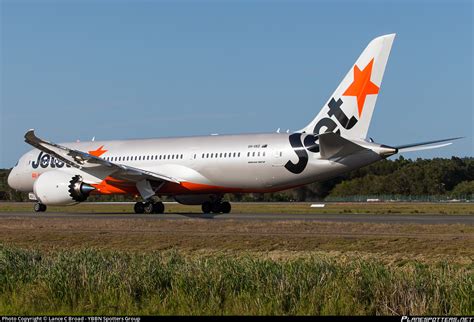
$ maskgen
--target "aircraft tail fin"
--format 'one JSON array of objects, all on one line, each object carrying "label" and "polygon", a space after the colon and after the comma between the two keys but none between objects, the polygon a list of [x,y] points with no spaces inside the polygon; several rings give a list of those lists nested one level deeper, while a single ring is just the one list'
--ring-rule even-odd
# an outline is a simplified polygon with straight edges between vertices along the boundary
[{"label": "aircraft tail fin", "polygon": [[384,73],[386,65],[395,35],[394,33],[376,38],[370,42],[324,106],[314,120],[298,132],[312,133],[317,135],[326,132],[334,132],[348,138],[359,139],[365,139],[367,135],[368,130]]}]

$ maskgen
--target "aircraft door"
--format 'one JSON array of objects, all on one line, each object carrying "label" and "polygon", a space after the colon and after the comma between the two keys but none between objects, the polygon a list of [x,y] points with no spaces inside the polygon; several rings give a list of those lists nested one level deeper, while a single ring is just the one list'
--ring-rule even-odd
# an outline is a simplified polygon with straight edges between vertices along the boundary
[{"label": "aircraft door", "polygon": [[278,148],[273,150],[272,165],[274,167],[279,167],[284,165],[283,150]]}]

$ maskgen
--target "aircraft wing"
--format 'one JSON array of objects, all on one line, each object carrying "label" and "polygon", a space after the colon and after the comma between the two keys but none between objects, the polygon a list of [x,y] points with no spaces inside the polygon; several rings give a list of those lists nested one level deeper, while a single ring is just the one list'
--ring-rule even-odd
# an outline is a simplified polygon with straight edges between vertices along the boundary
[{"label": "aircraft wing", "polygon": [[25,142],[40,150],[45,152],[64,162],[68,165],[82,170],[86,172],[103,172],[108,173],[109,176],[134,182],[139,182],[145,180],[166,181],[180,184],[180,181],[174,178],[162,174],[111,162],[82,151],[72,149],[50,142],[44,140],[36,136],[33,129],[31,129],[24,135]]}]

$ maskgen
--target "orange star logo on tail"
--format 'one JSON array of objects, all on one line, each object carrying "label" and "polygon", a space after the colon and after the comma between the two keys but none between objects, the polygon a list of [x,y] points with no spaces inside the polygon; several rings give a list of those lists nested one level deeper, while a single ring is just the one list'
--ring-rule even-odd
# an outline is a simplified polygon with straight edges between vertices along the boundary
[{"label": "orange star logo on tail", "polygon": [[103,154],[109,150],[103,150],[104,145],[103,147],[103,145],[101,146],[97,149],[96,150],[88,151],[88,153],[94,156],[99,157]]},{"label": "orange star logo on tail", "polygon": [[356,96],[357,98],[358,109],[359,119],[361,115],[367,94],[368,95],[374,94],[378,94],[379,88],[376,84],[372,83],[370,79],[374,60],[373,58],[362,71],[356,64],[354,67],[354,78],[353,82],[346,90],[343,94],[345,96]]}]

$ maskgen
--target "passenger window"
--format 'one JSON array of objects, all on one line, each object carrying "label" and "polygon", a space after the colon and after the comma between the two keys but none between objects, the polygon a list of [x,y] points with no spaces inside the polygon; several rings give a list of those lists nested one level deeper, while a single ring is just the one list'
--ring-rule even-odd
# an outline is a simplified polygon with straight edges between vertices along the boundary
[{"label": "passenger window", "polygon": [[255,152],[253,152],[252,155],[252,157],[255,157]]},{"label": "passenger window", "polygon": [[183,154],[181,154],[181,159],[183,159]]},{"label": "passenger window", "polygon": [[260,152],[258,152],[258,157],[260,157]]},{"label": "passenger window", "polygon": [[263,157],[265,157],[265,152],[263,152]]},{"label": "passenger window", "polygon": [[250,156],[250,152],[248,152],[247,155],[248,158]]}]

